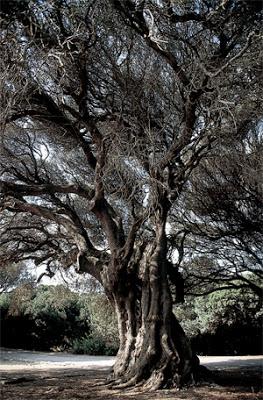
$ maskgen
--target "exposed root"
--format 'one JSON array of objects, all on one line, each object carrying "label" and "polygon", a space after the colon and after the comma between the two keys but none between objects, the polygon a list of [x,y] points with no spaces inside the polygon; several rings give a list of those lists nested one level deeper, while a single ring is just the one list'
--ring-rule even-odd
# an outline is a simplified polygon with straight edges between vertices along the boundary
[{"label": "exposed root", "polygon": [[[125,372],[122,376],[114,377],[112,375],[106,384],[106,387],[112,389],[125,389],[133,387],[140,388],[146,391],[154,391],[163,388],[176,388],[180,389],[183,385],[188,386],[194,385],[199,381],[212,383],[213,379],[212,373],[205,367],[199,365],[199,359],[194,355],[191,369],[183,367],[183,372],[174,359],[175,363],[174,365],[172,360],[166,359],[159,359],[159,366],[154,363],[149,370],[149,365],[145,364],[144,367],[141,363],[136,370],[133,365],[132,370]],[[148,374],[144,372],[148,370]]]},{"label": "exposed root", "polygon": [[150,377],[146,382],[144,386],[144,389],[149,391],[151,392],[159,389],[162,387],[164,379],[164,375],[162,371],[153,371],[153,372]]},{"label": "exposed root", "polygon": [[136,385],[136,379],[137,377],[136,376],[130,379],[126,382],[121,383],[117,384],[114,384],[112,388],[115,389],[122,389],[131,387]]}]

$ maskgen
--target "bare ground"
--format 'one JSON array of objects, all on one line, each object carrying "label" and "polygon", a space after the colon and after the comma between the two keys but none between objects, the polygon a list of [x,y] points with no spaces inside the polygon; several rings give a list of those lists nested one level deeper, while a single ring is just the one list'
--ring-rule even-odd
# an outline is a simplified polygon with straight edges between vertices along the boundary
[{"label": "bare ground", "polygon": [[17,372],[11,371],[2,373],[1,382],[1,400],[77,400],[81,399],[104,400],[163,400],[167,399],[184,400],[256,400],[263,399],[263,395],[261,381],[261,371],[257,368],[253,368],[241,367],[241,368],[218,370],[213,371],[214,384],[201,384],[181,390],[168,390],[156,391],[153,393],[146,393],[138,390],[116,390],[108,389],[104,382],[108,373],[108,369],[103,368],[89,369],[88,370],[78,369],[53,370],[45,371],[41,370],[27,371],[22,374]]}]

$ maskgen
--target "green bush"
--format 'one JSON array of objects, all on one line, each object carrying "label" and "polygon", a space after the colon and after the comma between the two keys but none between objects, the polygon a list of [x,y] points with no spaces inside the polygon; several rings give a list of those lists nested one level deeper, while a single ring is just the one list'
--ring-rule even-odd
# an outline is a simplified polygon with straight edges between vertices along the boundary
[{"label": "green bush", "polygon": [[175,312],[179,321],[182,325],[186,333],[190,337],[195,336],[199,333],[215,333],[218,328],[224,326],[235,326],[239,325],[258,326],[260,325],[260,311],[258,298],[252,292],[238,289],[216,291],[206,296],[196,298],[190,297],[187,298],[185,303],[176,307]]},{"label": "green bush", "polygon": [[175,312],[178,319],[192,343],[194,350],[200,354],[207,355],[258,354],[262,351],[261,346],[261,326],[262,316],[259,307],[259,300],[252,292],[238,289],[216,291],[204,297],[194,298],[187,298],[185,304],[176,307]]},{"label": "green bush", "polygon": [[119,339],[117,321],[115,311],[106,296],[102,293],[92,293],[94,294],[81,295],[79,299],[80,309],[80,319],[89,319],[90,332],[94,338],[100,338],[101,341],[106,344],[106,348],[118,348],[119,343]]},{"label": "green bush", "polygon": [[104,293],[93,293],[86,295],[81,295],[79,299],[80,309],[80,319],[89,319],[90,334],[86,334],[86,335],[73,341],[71,351],[78,354],[101,355],[106,355],[110,356],[116,354],[118,349],[119,340],[116,315],[114,310]]},{"label": "green bush", "polygon": [[69,349],[73,340],[82,336],[90,331],[89,322],[88,318],[82,319],[80,313],[79,295],[62,286],[40,286],[36,288],[29,287],[24,285],[17,288],[11,292],[0,296],[1,319],[2,345],[8,347],[41,350],[48,350],[52,349],[61,350]]},{"label": "green bush", "polygon": [[47,286],[41,285],[36,288],[30,285],[22,285],[10,292],[0,295],[1,326],[2,336],[2,345],[8,347],[41,350],[69,350],[77,353],[110,355],[115,354],[118,347],[118,336],[117,323],[114,310],[103,293],[78,294],[71,291],[63,285],[53,286]]},{"label": "green bush", "polygon": [[103,355],[112,356],[116,355],[118,349],[106,344],[103,339],[99,337],[95,337],[91,334],[92,335],[86,335],[83,337],[79,339],[75,339],[73,342],[72,347],[72,352],[78,354],[99,355]]},{"label": "green bush", "polygon": [[[0,295],[0,301],[2,346],[8,347],[41,350],[69,350],[78,354],[101,355],[115,355],[118,348],[118,335],[117,322],[114,310],[105,295],[101,293],[77,294],[62,286],[40,286],[36,288],[31,285],[23,284],[11,292]],[[255,354],[260,352],[262,311],[259,307],[254,294],[241,290],[223,290],[200,298],[187,298],[185,304],[176,307],[175,313],[192,342],[194,349],[200,354]]]}]

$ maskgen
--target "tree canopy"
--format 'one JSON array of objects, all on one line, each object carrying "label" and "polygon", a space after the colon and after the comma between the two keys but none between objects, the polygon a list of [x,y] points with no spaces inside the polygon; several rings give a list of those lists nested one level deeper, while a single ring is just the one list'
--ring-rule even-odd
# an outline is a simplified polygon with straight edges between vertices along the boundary
[{"label": "tree canopy", "polygon": [[192,176],[179,202],[173,225],[175,229],[171,238],[177,247],[182,247],[182,254],[178,263],[184,272],[186,283],[185,292],[198,295],[229,288],[248,288],[254,292],[262,302],[262,279],[263,275],[262,252],[263,235],[262,206],[263,173],[262,168],[262,127],[260,122],[256,127],[252,127],[240,137],[233,140],[216,151],[211,151],[209,157],[202,161]]}]

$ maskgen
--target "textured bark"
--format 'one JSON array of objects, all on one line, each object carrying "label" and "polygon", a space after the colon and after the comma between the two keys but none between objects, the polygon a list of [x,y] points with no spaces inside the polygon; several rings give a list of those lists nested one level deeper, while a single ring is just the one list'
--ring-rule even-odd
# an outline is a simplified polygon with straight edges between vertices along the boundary
[{"label": "textured bark", "polygon": [[112,297],[117,312],[120,341],[120,345],[113,373],[113,384],[122,387],[141,385],[150,390],[154,390],[163,387],[181,386],[193,381],[194,358],[188,341],[183,331],[172,312],[172,300],[167,277],[166,240],[163,223],[156,228],[156,239],[153,243],[146,246],[139,260],[132,259],[127,267],[123,269],[120,260],[114,260],[112,268],[115,272],[115,280],[112,273],[104,278],[104,283]]}]

